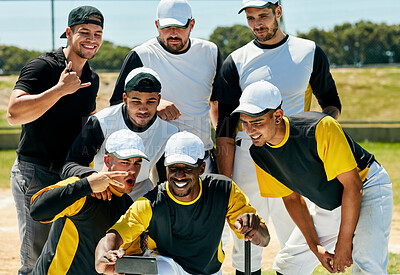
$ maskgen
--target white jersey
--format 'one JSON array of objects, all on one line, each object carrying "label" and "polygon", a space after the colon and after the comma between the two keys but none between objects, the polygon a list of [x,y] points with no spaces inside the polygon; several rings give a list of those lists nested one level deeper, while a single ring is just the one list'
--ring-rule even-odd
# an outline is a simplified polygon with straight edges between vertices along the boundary
[{"label": "white jersey", "polygon": [[163,99],[173,102],[182,114],[177,120],[170,122],[178,127],[180,131],[188,131],[200,137],[204,144],[206,150],[213,148],[213,143],[211,139],[211,128],[209,114],[210,109],[209,102],[212,91],[212,88],[217,69],[218,48],[214,43],[200,39],[190,38],[190,48],[185,52],[177,54],[173,54],[165,50],[156,38],[155,38],[133,49],[137,54],[142,62],[144,67],[152,68],[159,75],[162,85],[162,90],[161,94]]},{"label": "white jersey", "polygon": [[[145,160],[143,159],[141,168],[139,174],[136,179],[136,182],[140,182],[149,178],[150,169],[154,166],[163,154],[164,150],[165,144],[169,137],[179,131],[175,126],[168,122],[164,121],[157,117],[151,126],[143,132],[134,132],[143,139],[145,149],[145,153],[148,157],[150,161]],[[106,141],[110,134],[121,129],[126,129],[130,130],[125,122],[122,111],[123,103],[106,108],[93,115],[97,118]],[[105,142],[104,141],[94,158],[94,169],[100,171],[104,164]]]}]

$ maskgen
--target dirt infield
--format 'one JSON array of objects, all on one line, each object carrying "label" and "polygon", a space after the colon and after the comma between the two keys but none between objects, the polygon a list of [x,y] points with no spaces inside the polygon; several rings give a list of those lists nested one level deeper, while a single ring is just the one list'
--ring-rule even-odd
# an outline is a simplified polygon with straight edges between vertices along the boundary
[{"label": "dirt infield", "polygon": [[[0,275],[5,275],[16,274],[19,267],[19,246],[20,244],[18,230],[16,212],[13,198],[10,189],[0,189],[0,212],[2,217],[0,221],[0,239],[2,242],[0,249]],[[264,248],[263,261],[263,270],[270,270],[271,268],[273,259],[279,248],[279,245],[272,225],[270,223],[271,242],[268,247]],[[396,210],[393,220],[389,248],[390,252],[396,253],[400,254],[400,216]],[[232,242],[230,242],[226,250],[226,257],[222,269],[224,274],[233,274],[234,270],[231,265],[231,256]]]}]

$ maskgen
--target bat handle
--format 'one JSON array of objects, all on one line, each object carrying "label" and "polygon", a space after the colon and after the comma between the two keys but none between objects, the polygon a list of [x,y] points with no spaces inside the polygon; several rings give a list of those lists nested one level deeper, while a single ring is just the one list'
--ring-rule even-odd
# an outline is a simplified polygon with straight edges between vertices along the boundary
[{"label": "bat handle", "polygon": [[249,241],[245,241],[245,271],[245,275],[251,275],[251,242]]}]

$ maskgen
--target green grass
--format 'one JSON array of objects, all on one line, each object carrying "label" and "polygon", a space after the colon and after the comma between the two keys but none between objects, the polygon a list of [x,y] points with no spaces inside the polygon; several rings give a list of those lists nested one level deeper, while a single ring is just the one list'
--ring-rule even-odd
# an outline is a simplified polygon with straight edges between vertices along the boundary
[{"label": "green grass", "polygon": [[5,151],[0,151],[0,188],[9,188],[10,186],[9,176],[10,174],[11,168],[15,160],[16,154],[15,150],[3,150]]}]

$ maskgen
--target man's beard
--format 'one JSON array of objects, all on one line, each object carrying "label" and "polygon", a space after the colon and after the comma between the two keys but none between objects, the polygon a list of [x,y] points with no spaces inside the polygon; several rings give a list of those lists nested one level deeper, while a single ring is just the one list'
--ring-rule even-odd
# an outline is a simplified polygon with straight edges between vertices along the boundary
[{"label": "man's beard", "polygon": [[172,38],[168,38],[166,41],[165,45],[168,50],[173,53],[179,53],[185,46],[187,42],[188,41],[184,42],[182,39],[178,38],[175,38],[175,40],[178,40],[182,43],[176,44],[175,44],[172,46],[168,44],[169,40],[169,39],[173,39]]},{"label": "man's beard", "polygon": [[278,23],[275,17],[274,23],[272,29],[263,27],[264,28],[257,28],[257,30],[268,30],[267,34],[263,37],[261,37],[257,36],[253,31],[253,33],[258,41],[261,42],[269,41],[270,40],[275,37],[276,34],[278,29]]}]

